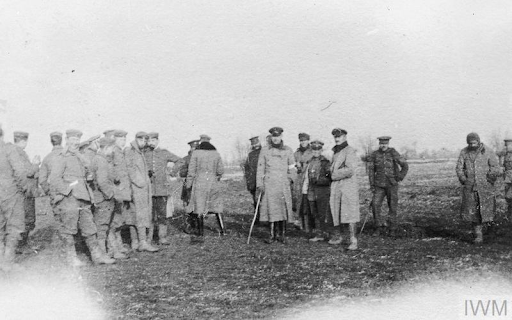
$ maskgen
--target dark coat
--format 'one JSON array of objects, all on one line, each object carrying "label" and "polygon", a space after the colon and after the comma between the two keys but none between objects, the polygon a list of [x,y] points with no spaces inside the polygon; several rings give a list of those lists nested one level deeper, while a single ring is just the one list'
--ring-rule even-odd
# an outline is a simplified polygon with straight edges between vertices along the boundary
[{"label": "dark coat", "polygon": [[13,145],[14,148],[18,153],[26,169],[27,173],[27,182],[24,188],[24,196],[31,198],[38,197],[39,195],[38,183],[39,173],[39,165],[33,164],[31,162],[28,155],[22,148],[17,146],[18,145]]},{"label": "dark coat", "polygon": [[152,187],[152,196],[168,196],[170,193],[170,183],[168,178],[167,169],[167,165],[169,162],[176,163],[182,159],[167,150],[158,147],[154,149],[148,148],[144,150],[144,154],[148,168],[152,173],[152,177],[150,178]]},{"label": "dark coat", "polygon": [[39,172],[39,182],[44,192],[48,195],[50,194],[50,186],[48,181],[51,171],[52,166],[55,162],[56,156],[62,153],[64,147],[60,146],[54,146],[51,152],[43,159]]},{"label": "dark coat", "polygon": [[136,141],[132,141],[130,147],[125,150],[125,156],[128,173],[131,182],[132,196],[136,212],[137,226],[148,228],[151,226],[152,209],[152,203],[151,182],[148,175],[148,170],[145,158]]},{"label": "dark coat", "polygon": [[384,152],[379,149],[375,151],[370,155],[369,164],[369,174],[370,186],[384,187],[397,185],[398,183],[404,179],[408,171],[408,165],[406,160],[393,148],[389,148]]},{"label": "dark coat", "polygon": [[12,145],[10,146],[0,140],[0,200],[5,201],[10,199],[18,194],[22,194],[23,189],[27,182],[27,172],[25,167],[19,154]]},{"label": "dark coat", "polygon": [[119,201],[131,201],[131,184],[130,179],[128,174],[128,170],[124,150],[117,146],[114,149],[114,154],[113,158],[115,177],[115,190],[114,188],[115,195],[115,199]]},{"label": "dark coat", "polygon": [[98,153],[94,157],[92,161],[91,170],[94,176],[93,188],[94,198],[94,203],[100,203],[106,200],[112,199],[114,195],[114,180],[115,176],[113,163],[106,158],[103,154]]},{"label": "dark coat", "polygon": [[253,150],[249,153],[245,163],[244,166],[244,174],[248,191],[253,192],[257,191],[256,190],[256,180],[258,161],[259,155],[261,151],[261,146],[260,148]]},{"label": "dark coat", "polygon": [[[297,213],[301,213],[302,207],[302,183],[304,179],[304,175],[308,164],[312,157],[312,150],[309,145],[304,152],[299,148],[295,151],[294,155],[296,170],[297,168],[296,175],[293,179],[293,200],[295,209]],[[292,174],[293,177],[293,171]]]}]

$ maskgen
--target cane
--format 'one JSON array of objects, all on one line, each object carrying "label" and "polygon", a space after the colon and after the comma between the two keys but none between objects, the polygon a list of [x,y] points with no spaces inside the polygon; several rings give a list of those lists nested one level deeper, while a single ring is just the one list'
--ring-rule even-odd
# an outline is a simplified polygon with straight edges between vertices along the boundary
[{"label": "cane", "polygon": [[368,219],[370,210],[373,208],[373,201],[371,201],[369,207],[370,209],[368,213],[367,213],[361,229],[359,235],[360,237],[364,229],[366,223]]},{"label": "cane", "polygon": [[249,236],[248,234],[247,244],[251,243],[250,242],[250,239],[253,228],[256,220],[260,203],[262,195],[262,193],[260,192],[257,203],[254,215],[250,229]]}]

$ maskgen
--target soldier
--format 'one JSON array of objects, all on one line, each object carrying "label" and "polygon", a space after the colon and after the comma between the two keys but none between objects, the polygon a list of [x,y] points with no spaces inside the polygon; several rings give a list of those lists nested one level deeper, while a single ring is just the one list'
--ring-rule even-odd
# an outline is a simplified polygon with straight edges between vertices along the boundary
[{"label": "soldier", "polygon": [[12,267],[14,262],[15,252],[20,234],[25,231],[24,214],[24,199],[23,190],[26,186],[27,182],[27,171],[19,154],[12,145],[5,144],[3,138],[3,131],[0,127],[0,183],[1,187],[0,198],[0,270],[9,271]]},{"label": "soldier", "polygon": [[58,132],[52,132],[50,135],[50,140],[53,147],[51,152],[43,159],[40,169],[39,174],[39,182],[42,188],[46,195],[50,195],[50,187],[48,179],[50,175],[52,167],[55,161],[57,155],[61,153],[63,149],[62,145],[62,133]]},{"label": "soldier", "polygon": [[507,202],[507,216],[509,220],[512,219],[512,138],[506,138],[504,141],[505,145],[505,149],[500,153],[500,162],[504,169],[505,198]]},{"label": "soldier", "polygon": [[80,150],[87,158],[91,163],[96,154],[99,148],[99,143],[100,135],[96,135],[92,137],[91,137],[85,141],[80,144]]},{"label": "soldier", "polygon": [[477,133],[469,133],[466,139],[468,146],[461,150],[456,167],[456,172],[459,180],[462,186],[461,216],[463,220],[471,222],[473,224],[475,235],[474,243],[483,243],[483,238],[482,228],[484,222],[492,222],[494,218],[496,207],[495,188],[495,184],[497,177],[501,175],[501,170],[495,153],[481,142]]},{"label": "soldier", "polygon": [[271,137],[271,141],[269,146],[261,150],[258,161],[257,180],[257,192],[263,194],[260,207],[260,221],[269,222],[270,232],[269,238],[266,242],[270,244],[277,240],[286,243],[285,236],[286,221],[292,218],[292,198],[290,186],[291,175],[291,171],[294,167],[295,163],[292,149],[284,145],[282,138],[283,129],[279,127],[274,127],[269,130]]},{"label": "soldier", "polygon": [[294,207],[296,208],[295,225],[309,233],[311,228],[314,227],[314,219],[312,219],[307,201],[307,194],[303,194],[301,183],[304,179],[305,169],[312,157],[312,152],[310,144],[310,136],[306,133],[299,133],[298,137],[300,145],[298,149],[295,151],[294,155],[297,171],[297,176],[293,188],[293,197]]},{"label": "soldier", "polygon": [[40,158],[37,154],[31,162],[25,150],[28,142],[29,133],[15,130],[14,135],[14,144],[15,148],[23,162],[27,172],[27,183],[24,189],[24,199],[25,221],[25,230],[21,235],[21,240],[19,243],[19,252],[21,253],[28,244],[29,233],[35,229],[36,217],[35,198],[39,196],[38,182]]},{"label": "soldier", "polygon": [[[148,133],[148,147],[145,149],[144,154],[148,168],[148,173],[151,182],[152,196],[152,222],[158,224],[158,233],[159,243],[163,245],[169,245],[170,243],[167,237],[167,210],[166,212],[168,198],[170,195],[170,184],[166,170],[169,163],[177,164],[182,159],[165,149],[159,148],[159,134],[155,132],[150,133]],[[151,242],[152,238],[152,232],[150,232],[149,242]],[[150,229],[153,230],[153,225]]]},{"label": "soldier", "polygon": [[125,155],[129,178],[130,178],[134,208],[136,217],[136,222],[139,245],[137,250],[142,251],[155,252],[160,250],[151,245],[150,241],[147,241],[147,234],[152,225],[151,219],[152,207],[151,182],[148,175],[148,169],[144,155],[143,150],[146,144],[146,139],[147,133],[143,132],[138,132],[135,137],[135,140],[131,142],[130,147],[125,150]]},{"label": "soldier", "polygon": [[[199,140],[193,140],[188,142],[190,149],[187,155],[182,160],[179,165],[174,166],[173,171],[173,176],[179,171],[179,177],[183,179],[183,184],[181,196],[183,203],[184,208],[188,207],[190,200],[190,195],[191,191],[187,187],[186,180],[188,173],[188,167],[190,163],[190,159],[193,151],[197,148],[199,144]],[[196,219],[192,215],[191,213],[187,213],[187,223],[185,231],[187,233],[189,233],[196,228],[195,223]]]},{"label": "soldier", "polygon": [[89,249],[93,262],[97,264],[111,264],[116,261],[109,258],[100,250],[96,236],[97,232],[91,209],[91,204],[93,200],[93,194],[86,180],[90,166],[87,158],[80,154],[78,149],[82,133],[78,130],[66,130],[66,148],[57,156],[49,178],[51,191],[53,194],[53,201],[56,206],[56,219],[59,225],[58,227],[60,236],[64,243],[69,263],[76,267],[83,265],[77,258],[74,244],[74,236],[79,229]]},{"label": "soldier", "polygon": [[97,230],[97,235],[99,246],[103,253],[107,253],[106,244],[108,235],[108,241],[109,255],[115,259],[124,259],[128,258],[121,250],[115,238],[115,232],[122,226],[122,219],[121,215],[114,216],[115,201],[114,196],[114,180],[115,176],[112,156],[115,144],[112,138],[103,137],[98,141],[99,150],[92,160],[91,171],[94,177],[93,186],[95,211],[94,209],[94,219]]},{"label": "soldier", "polygon": [[204,216],[211,213],[216,215],[221,235],[225,234],[224,224],[222,218],[223,205],[221,201],[221,194],[219,182],[224,172],[222,160],[215,147],[209,142],[210,138],[205,135],[201,135],[203,140],[192,154],[188,168],[187,181],[187,187],[191,192],[191,196],[188,211],[196,221],[198,236],[203,236],[203,232]]},{"label": "soldier", "polygon": [[379,149],[375,151],[370,155],[369,164],[369,177],[370,187],[373,194],[372,203],[372,207],[376,228],[374,235],[379,235],[381,231],[381,227],[387,224],[381,220],[381,209],[384,198],[387,199],[389,210],[389,220],[388,224],[390,229],[392,237],[396,231],[398,198],[398,185],[405,177],[408,171],[408,165],[405,159],[393,148],[389,148],[389,141],[392,137],[386,136],[378,137],[379,143]]},{"label": "soldier", "polygon": [[322,155],[324,142],[317,140],[311,141],[312,157],[308,164],[304,169],[303,179],[300,184],[307,195],[307,201],[311,215],[315,222],[316,230],[314,237],[308,240],[312,242],[320,241],[324,241],[329,235],[328,225],[332,224],[332,219],[330,211],[330,186],[331,182],[330,175],[330,161]]},{"label": "soldier", "polygon": [[[123,130],[115,130],[113,135],[114,137],[115,145],[113,155],[114,171],[115,175],[114,182],[114,194],[115,202],[114,217],[130,228],[131,240],[131,246],[132,250],[136,250],[139,246],[138,241],[137,232],[135,228],[136,222],[135,213],[132,207],[131,185],[128,172],[124,151],[126,143],[126,138],[127,132]],[[115,235],[118,246],[123,253],[127,253],[128,250],[124,248],[120,230],[117,230]]]},{"label": "soldier", "polygon": [[[256,176],[257,172],[258,160],[261,149],[261,144],[258,135],[249,139],[251,142],[251,149],[253,149],[249,153],[244,165],[244,172],[247,188],[247,190],[251,193],[253,200],[253,205],[255,209],[257,204],[256,189]],[[255,223],[259,225],[259,212],[258,212]]]},{"label": "soldier", "polygon": [[337,245],[342,243],[341,230],[342,224],[349,224],[350,244],[347,250],[357,250],[358,244],[356,234],[356,223],[360,221],[359,202],[359,192],[356,172],[358,167],[358,158],[355,149],[348,145],[347,138],[347,131],[340,128],[336,128],[331,131],[336,144],[332,149],[334,153],[330,170],[331,174],[330,207],[336,236],[328,242],[330,244]]},{"label": "soldier", "polygon": [[103,133],[105,138],[110,139],[115,139],[114,135],[116,130],[112,129],[108,129],[110,130],[105,130]]}]

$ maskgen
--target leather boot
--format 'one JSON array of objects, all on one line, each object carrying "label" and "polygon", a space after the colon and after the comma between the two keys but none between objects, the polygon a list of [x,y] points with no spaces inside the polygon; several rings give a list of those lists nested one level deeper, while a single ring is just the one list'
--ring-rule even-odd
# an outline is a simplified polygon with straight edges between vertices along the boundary
[{"label": "leather boot", "polygon": [[204,215],[199,215],[198,221],[199,229],[199,236],[203,237],[204,235]]},{"label": "leather boot", "polygon": [[91,258],[94,264],[111,264],[115,263],[115,259],[110,258],[100,249],[100,245],[98,244],[98,240],[96,239],[96,235],[91,235],[93,236],[88,236],[86,239],[86,243],[89,249],[91,256]]},{"label": "leather boot", "polygon": [[350,244],[348,248],[348,250],[357,250],[358,248],[358,244],[356,234],[357,230],[356,229],[356,223],[350,223],[349,226],[350,240]]},{"label": "leather boot", "polygon": [[215,213],[220,230],[220,234],[223,235],[225,235],[225,229],[223,219],[221,214],[219,213]]},{"label": "leather boot", "polygon": [[153,223],[152,223],[149,228],[148,231],[147,238],[146,240],[149,244],[153,244],[154,234],[154,229],[155,227]]},{"label": "leather boot", "polygon": [[128,250],[123,243],[121,232],[120,230],[116,231],[115,232],[115,243],[120,252],[124,254],[129,252],[129,248]]},{"label": "leather boot", "polygon": [[278,225],[279,225],[280,238],[279,241],[284,244],[288,243],[286,241],[285,235],[286,227],[286,221],[279,221]]},{"label": "leather boot", "polygon": [[125,255],[125,254],[121,252],[117,244],[115,236],[113,233],[109,233],[107,241],[108,241],[110,250],[109,253],[110,255],[108,256],[112,257],[117,260],[122,259],[126,259],[129,257]]},{"label": "leather boot", "polygon": [[86,264],[77,257],[75,246],[74,236],[72,235],[67,234],[65,235],[61,235],[61,236],[64,246],[66,254],[66,258],[69,265],[75,268],[77,268],[85,266]]},{"label": "leather boot", "polygon": [[482,232],[483,226],[480,224],[475,226],[475,235],[476,237],[474,241],[475,244],[479,244],[483,242],[483,230]]},{"label": "leather boot", "polygon": [[146,239],[146,228],[141,226],[141,227],[136,228],[138,229],[139,239],[139,246],[137,250],[140,251],[155,252],[159,251],[159,249],[155,247],[152,246]]},{"label": "leather boot", "polygon": [[270,222],[269,225],[270,232],[269,237],[270,238],[264,241],[268,244],[272,244],[275,240],[275,222]]},{"label": "leather boot", "polygon": [[[131,249],[134,251],[138,249],[139,245],[139,240],[140,232],[139,234],[137,228],[130,226],[130,231],[131,245]],[[144,237],[145,235],[145,230],[144,232]]]},{"label": "leather boot", "polygon": [[163,224],[159,224],[158,226],[158,230],[159,244],[164,245],[170,245],[170,243],[167,237],[167,234],[168,230],[167,225]]}]

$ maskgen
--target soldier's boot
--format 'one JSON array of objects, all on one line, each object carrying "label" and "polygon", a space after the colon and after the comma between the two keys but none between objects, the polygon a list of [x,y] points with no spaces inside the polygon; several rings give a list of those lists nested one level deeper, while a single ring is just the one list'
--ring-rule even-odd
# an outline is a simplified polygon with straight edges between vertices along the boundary
[{"label": "soldier's boot", "polygon": [[199,235],[200,237],[204,237],[204,215],[200,214],[202,215],[199,215],[198,226],[199,224]]},{"label": "soldier's boot", "polygon": [[89,249],[91,256],[91,258],[94,264],[111,264],[115,263],[115,259],[113,259],[109,257],[104,253],[100,247],[100,245],[97,238],[96,239],[96,235],[94,235],[86,237],[86,243]]},{"label": "soldier's boot", "polygon": [[270,244],[274,242],[275,240],[275,222],[270,222],[269,225],[270,232],[269,237],[269,239],[265,240],[265,243]]},{"label": "soldier's boot", "polygon": [[479,244],[483,242],[483,226],[480,224],[475,226],[475,236],[474,242],[475,244]]},{"label": "soldier's boot", "polygon": [[158,230],[159,244],[164,245],[170,245],[170,241],[169,241],[167,236],[168,228],[166,224],[159,224],[158,226]]},{"label": "soldier's boot", "polygon": [[354,223],[350,223],[349,226],[350,240],[350,244],[348,248],[348,250],[357,250],[358,248],[358,243],[356,235],[357,230],[356,229],[356,224]]},{"label": "soldier's boot", "polygon": [[146,241],[150,244],[152,245],[153,244],[154,234],[154,229],[155,227],[153,223],[152,223],[148,229],[147,237]]},{"label": "soldier's boot", "polygon": [[16,254],[22,254],[27,247],[28,245],[28,237],[29,233],[27,229],[26,231],[20,234],[21,238],[21,239],[18,243],[16,250]]},{"label": "soldier's boot", "polygon": [[74,236],[72,235],[61,235],[65,250],[67,263],[72,267],[75,268],[79,268],[85,266],[86,264],[77,257],[75,246]]},{"label": "soldier's boot", "polygon": [[225,235],[225,228],[222,216],[220,213],[215,213],[219,227],[220,231],[220,235]]},{"label": "soldier's boot", "polygon": [[[139,235],[140,237],[142,232],[138,232],[138,231],[135,227],[131,226],[130,227],[130,231],[131,245],[131,249],[134,251],[138,249],[139,245]],[[144,232],[144,237],[145,235],[145,230]]]},{"label": "soldier's boot", "polygon": [[118,246],[115,235],[111,232],[108,235],[108,239],[107,239],[109,246],[110,250],[109,252],[109,256],[112,257],[117,260],[124,259],[128,259],[128,256],[121,252],[119,247]]},{"label": "soldier's boot", "polygon": [[120,252],[124,254],[128,253],[129,251],[129,249],[124,246],[122,238],[121,231],[119,230],[117,231],[115,231],[115,243],[119,251]]},{"label": "soldier's boot", "polygon": [[342,243],[343,239],[341,233],[341,225],[335,227],[334,233],[332,238],[328,241],[328,244],[333,245],[339,245]]},{"label": "soldier's boot", "polygon": [[106,239],[100,238],[97,239],[98,245],[98,247],[101,252],[105,255],[107,255],[107,252]]},{"label": "soldier's boot", "polygon": [[279,229],[280,237],[279,241],[284,244],[288,243],[287,242],[285,237],[286,229],[286,221],[279,221],[278,226],[279,224]]},{"label": "soldier's boot", "polygon": [[155,252],[159,251],[159,249],[155,247],[152,246],[146,239],[146,228],[144,227],[138,227],[139,235],[139,246],[137,250],[140,251]]}]

